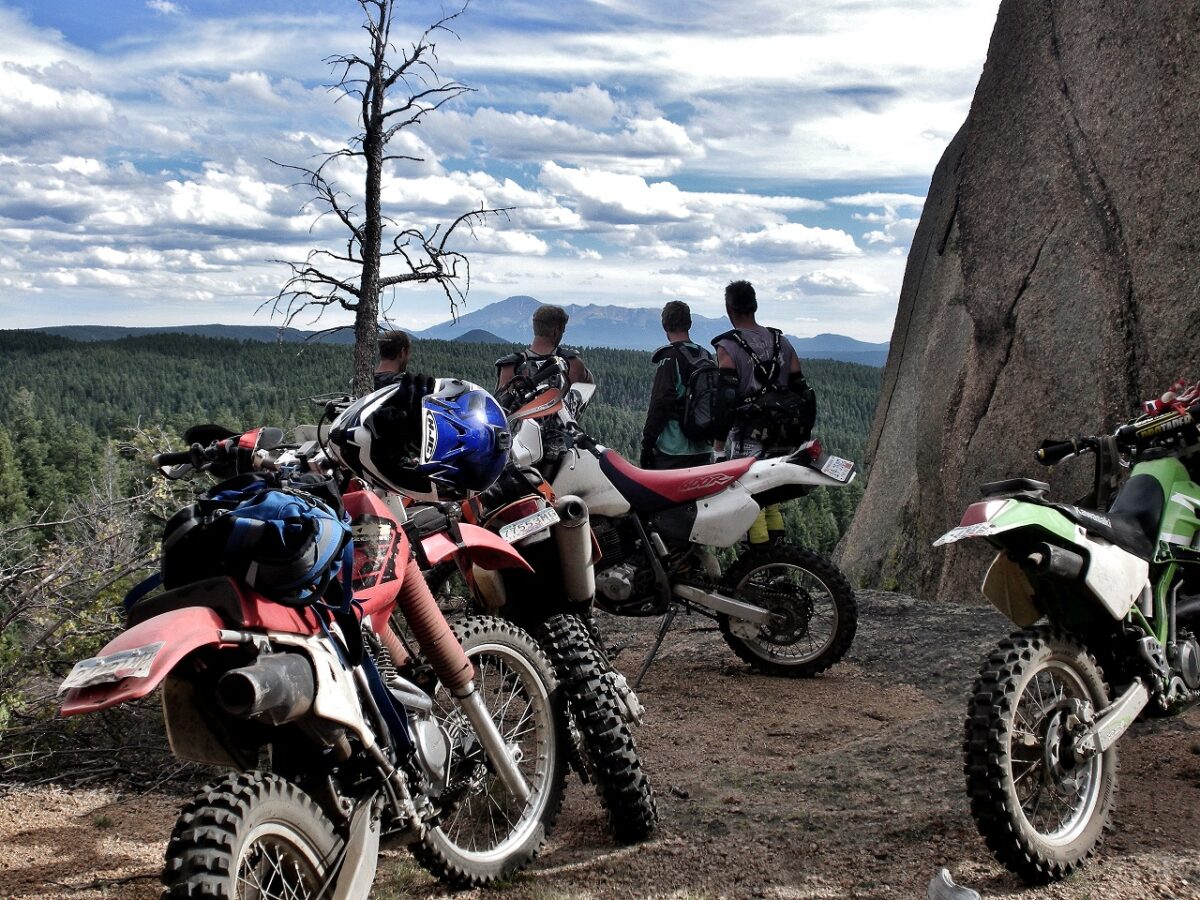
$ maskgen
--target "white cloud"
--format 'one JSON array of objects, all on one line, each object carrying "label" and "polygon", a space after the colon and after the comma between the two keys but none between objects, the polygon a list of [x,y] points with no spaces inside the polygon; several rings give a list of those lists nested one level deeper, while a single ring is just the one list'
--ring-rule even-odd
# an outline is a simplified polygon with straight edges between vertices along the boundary
[{"label": "white cloud", "polygon": [[925,197],[918,195],[882,192],[869,192],[854,195],[834,197],[829,202],[833,204],[849,206],[878,207],[889,207],[893,208],[906,207],[922,207],[925,201]]},{"label": "white cloud", "polygon": [[146,7],[162,15],[177,15],[181,13],[181,7],[170,0],[147,0]]},{"label": "white cloud", "polygon": [[829,270],[815,270],[799,277],[792,284],[804,293],[811,295],[834,295],[849,296],[883,294],[888,293],[888,287],[868,276],[843,271]]},{"label": "white cloud", "polygon": [[821,259],[856,256],[862,252],[855,244],[853,238],[842,230],[811,227],[791,222],[764,228],[757,231],[740,233],[727,241],[730,246],[758,260]]},{"label": "white cloud", "polygon": [[541,169],[540,180],[543,185],[574,203],[577,212],[588,220],[613,224],[638,224],[685,220],[690,214],[683,192],[670,182],[650,183],[638,175],[562,167],[549,161]]},{"label": "white cloud", "polygon": [[545,103],[550,112],[563,118],[598,128],[608,125],[617,114],[617,105],[608,92],[593,83],[585,87],[575,87],[567,92],[544,92],[538,95],[538,99]]}]

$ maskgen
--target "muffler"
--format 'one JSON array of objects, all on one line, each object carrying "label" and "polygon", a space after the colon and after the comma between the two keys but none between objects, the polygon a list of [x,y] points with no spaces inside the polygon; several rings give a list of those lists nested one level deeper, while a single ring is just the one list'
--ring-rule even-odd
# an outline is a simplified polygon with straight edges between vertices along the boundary
[{"label": "muffler", "polygon": [[1040,543],[1025,557],[1024,564],[1030,571],[1040,576],[1049,576],[1066,580],[1076,580],[1082,576],[1085,566],[1085,558],[1079,554],[1047,543]]},{"label": "muffler", "polygon": [[595,581],[592,554],[592,541],[588,509],[583,500],[574,494],[561,496],[555,505],[560,521],[552,526],[559,554],[565,591],[569,600],[576,603],[589,603],[595,596]]},{"label": "muffler", "polygon": [[228,714],[241,718],[258,718],[277,726],[305,715],[311,709],[315,694],[315,685],[312,664],[299,653],[263,654],[254,665],[228,671],[219,680],[217,686],[217,701]]}]

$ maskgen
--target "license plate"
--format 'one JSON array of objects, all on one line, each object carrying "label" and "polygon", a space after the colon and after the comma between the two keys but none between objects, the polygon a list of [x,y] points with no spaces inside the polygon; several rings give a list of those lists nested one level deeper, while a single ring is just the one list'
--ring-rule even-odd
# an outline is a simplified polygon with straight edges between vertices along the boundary
[{"label": "license plate", "polygon": [[957,527],[949,531],[937,539],[932,546],[937,547],[956,542],[965,539],[990,535],[995,530],[991,524],[986,522]]},{"label": "license plate", "polygon": [[504,540],[510,543],[514,543],[528,536],[561,521],[554,508],[549,507],[538,512],[502,527],[499,531],[499,536]]},{"label": "license plate", "polygon": [[131,677],[144,677],[149,674],[154,659],[166,642],[157,642],[152,644],[100,657],[83,660],[77,663],[58,689],[60,694],[69,689],[86,687],[104,683],[115,682]]},{"label": "license plate", "polygon": [[821,473],[840,482],[847,482],[852,474],[855,465],[853,461],[834,456],[828,456],[823,459],[820,468]]}]

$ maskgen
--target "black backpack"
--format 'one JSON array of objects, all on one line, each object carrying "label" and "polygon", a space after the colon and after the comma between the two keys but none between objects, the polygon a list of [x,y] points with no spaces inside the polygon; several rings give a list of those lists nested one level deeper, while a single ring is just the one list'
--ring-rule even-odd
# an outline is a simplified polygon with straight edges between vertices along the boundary
[{"label": "black backpack", "polygon": [[694,441],[724,440],[733,424],[733,415],[736,404],[736,381],[724,377],[709,353],[701,349],[679,344],[676,349],[688,366],[680,374],[685,390],[682,400],[680,426],[685,436]]},{"label": "black backpack", "polygon": [[771,357],[765,360],[757,355],[741,333],[736,329],[718,337],[714,341],[726,338],[733,340],[750,358],[754,367],[754,376],[760,385],[759,391],[742,399],[734,413],[734,420],[747,430],[755,432],[765,446],[798,446],[810,438],[816,415],[816,395],[802,375],[798,385],[791,387],[777,384],[782,365],[781,354],[782,333],[779,329],[769,328],[773,338]]}]

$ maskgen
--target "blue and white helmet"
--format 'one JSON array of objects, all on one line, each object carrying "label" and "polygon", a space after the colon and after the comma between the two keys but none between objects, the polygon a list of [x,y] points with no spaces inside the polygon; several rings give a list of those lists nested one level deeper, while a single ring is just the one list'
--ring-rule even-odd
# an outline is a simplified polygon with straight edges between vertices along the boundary
[{"label": "blue and white helmet", "polygon": [[329,432],[329,451],[347,468],[377,488],[422,498],[437,496],[439,486],[461,492],[485,490],[497,479],[505,463],[511,440],[503,413],[493,397],[476,384],[456,379],[429,379],[408,376],[354,401],[337,417]]},{"label": "blue and white helmet", "polygon": [[504,467],[512,441],[505,415],[492,395],[473,383],[455,379],[438,379],[433,392],[422,400],[423,418],[419,470],[435,482],[464,491],[482,491],[494,484]]}]

